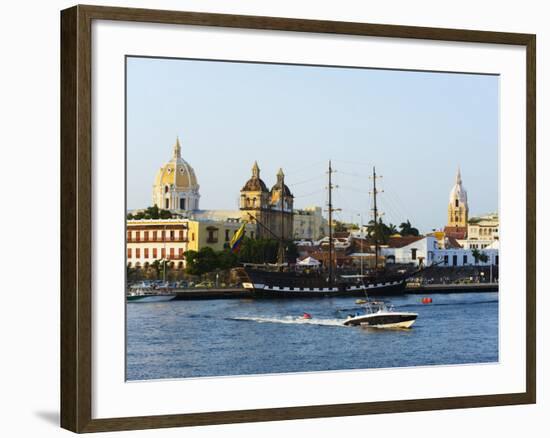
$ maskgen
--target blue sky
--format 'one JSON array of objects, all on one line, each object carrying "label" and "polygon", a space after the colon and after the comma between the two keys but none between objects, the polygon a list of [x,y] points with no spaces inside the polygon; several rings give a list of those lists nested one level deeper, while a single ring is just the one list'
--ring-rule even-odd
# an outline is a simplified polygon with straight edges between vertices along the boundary
[{"label": "blue sky", "polygon": [[329,158],[333,161],[335,183],[340,187],[333,192],[335,206],[343,210],[337,214],[337,219],[367,222],[370,214],[369,179],[373,164],[381,175],[379,205],[385,213],[385,222],[398,223],[408,219],[423,232],[445,226],[448,198],[459,165],[469,198],[470,215],[496,211],[498,206],[498,76],[281,65],[171,59],[127,58],[127,207],[131,209],[151,206],[151,190],[156,170],[170,159],[176,136],[180,138],[183,156],[194,168],[200,185],[201,209],[234,209],[238,207],[239,191],[249,177],[254,160],[258,160],[262,178],[269,187],[275,183],[277,169],[282,166],[288,184],[295,196],[295,207],[326,204],[326,169]]}]

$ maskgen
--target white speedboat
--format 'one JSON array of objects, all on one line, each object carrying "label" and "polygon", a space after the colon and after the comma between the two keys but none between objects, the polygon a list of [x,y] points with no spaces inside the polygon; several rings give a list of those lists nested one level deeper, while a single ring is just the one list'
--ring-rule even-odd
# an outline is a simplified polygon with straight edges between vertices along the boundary
[{"label": "white speedboat", "polygon": [[368,301],[365,305],[365,313],[353,315],[349,315],[348,318],[344,321],[344,325],[351,326],[362,326],[378,328],[410,328],[416,320],[418,315],[417,313],[396,311],[392,306],[387,306],[384,302]]}]

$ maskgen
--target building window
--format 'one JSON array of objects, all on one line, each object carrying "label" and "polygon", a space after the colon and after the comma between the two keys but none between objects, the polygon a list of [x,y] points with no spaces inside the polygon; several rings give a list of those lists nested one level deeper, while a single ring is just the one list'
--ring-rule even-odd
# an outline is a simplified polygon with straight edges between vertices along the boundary
[{"label": "building window", "polygon": [[144,231],[144,241],[147,241],[145,242],[149,241],[149,233],[148,231]]},{"label": "building window", "polygon": [[445,255],[444,258],[444,265],[448,265],[449,259],[448,255]]},{"label": "building window", "polygon": [[175,236],[174,230],[171,230],[170,233],[170,240],[173,241]]},{"label": "building window", "polygon": [[183,259],[184,255],[184,250],[183,248],[179,248],[178,251],[178,257],[179,259]]},{"label": "building window", "polygon": [[127,248],[127,258],[130,259],[132,258],[132,250],[131,248]]},{"label": "building window", "polygon": [[463,258],[463,265],[467,265],[468,261],[468,259],[467,255],[464,255]]},{"label": "building window", "polygon": [[164,229],[161,233],[161,240],[164,241],[165,241],[165,233]]},{"label": "building window", "polygon": [[192,236],[192,241],[195,241],[195,234],[193,231]]},{"label": "building window", "polygon": [[140,248],[136,248],[135,250],[136,258],[138,258],[138,260],[141,256],[140,252]]},{"label": "building window", "polygon": [[170,259],[174,259],[174,249],[173,247],[169,249],[170,253]]},{"label": "building window", "polygon": [[231,230],[227,229],[225,231],[225,240],[226,242],[230,240],[230,236],[229,235],[230,231]]},{"label": "building window", "polygon": [[207,227],[208,236],[207,237],[207,243],[217,243],[218,241],[218,229],[214,227]]},{"label": "building window", "polygon": [[161,248],[161,257],[163,260],[166,256],[166,252],[165,248]]},{"label": "building window", "polygon": [[130,242],[132,240],[131,235],[131,231],[127,231],[127,241]]},{"label": "building window", "polygon": [[169,198],[165,199],[165,209],[169,209],[169,199],[167,199]]},{"label": "building window", "polygon": [[144,248],[144,258],[147,259],[149,258],[149,248]]},{"label": "building window", "polygon": [[156,230],[152,232],[152,240],[155,241],[157,240],[157,232]]},{"label": "building window", "polygon": [[180,201],[180,208],[181,210],[185,210],[186,208],[186,202],[185,198],[181,198]]},{"label": "building window", "polygon": [[153,248],[152,251],[152,255],[154,259],[156,259],[158,255],[157,250],[157,248]]},{"label": "building window", "polygon": [[167,186],[165,186],[164,193],[168,193],[169,189],[169,187]]},{"label": "building window", "polygon": [[417,258],[417,250],[416,248],[412,248],[411,251],[411,256],[412,260],[416,260]]},{"label": "building window", "polygon": [[455,201],[455,207],[459,207],[459,201],[457,198]]},{"label": "building window", "polygon": [[141,241],[140,240],[140,232],[138,231],[136,231],[135,236],[137,242]]}]

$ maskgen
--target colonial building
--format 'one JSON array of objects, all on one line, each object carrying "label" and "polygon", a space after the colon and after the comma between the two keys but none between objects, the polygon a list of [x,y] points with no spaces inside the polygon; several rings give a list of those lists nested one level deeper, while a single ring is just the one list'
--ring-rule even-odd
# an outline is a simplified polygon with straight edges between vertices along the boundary
[{"label": "colonial building", "polygon": [[[134,268],[145,268],[156,260],[166,259],[172,263],[175,268],[185,268],[185,260],[184,253],[189,250],[198,251],[205,247],[209,247],[216,251],[221,251],[227,246],[233,236],[242,224],[239,219],[218,221],[212,220],[195,220],[184,218],[176,219],[144,219],[127,221],[127,266]],[[246,234],[254,239],[256,228],[254,224],[247,224],[245,230]]]},{"label": "colonial building", "polygon": [[313,206],[300,209],[294,210],[293,221],[294,240],[318,240],[324,237],[328,234],[328,221],[322,216],[322,208],[317,206]]},{"label": "colonial building", "polygon": [[156,260],[167,259],[174,263],[174,267],[184,268],[184,254],[188,249],[188,224],[186,220],[178,219],[160,219],[156,220],[148,219],[143,219],[139,220],[127,220],[127,266],[134,268],[146,268]]},{"label": "colonial building", "polygon": [[468,206],[467,193],[462,184],[460,169],[458,169],[457,172],[454,186],[451,190],[449,198],[448,211],[448,220],[444,231],[447,236],[459,239],[465,239],[468,233],[468,215],[469,211]]},{"label": "colonial building", "polygon": [[158,170],[154,181],[152,199],[153,205],[157,205],[159,208],[182,214],[188,214],[199,209],[199,185],[194,170],[181,156],[181,147],[179,139],[177,138],[173,150],[172,158]]},{"label": "colonial building", "polygon": [[244,221],[248,221],[256,225],[257,232],[257,236],[261,238],[272,238],[275,236],[281,236],[289,240],[293,238],[293,196],[289,188],[284,182],[284,174],[281,168],[277,174],[277,181],[269,191],[264,181],[260,177],[260,169],[256,161],[252,168],[252,173],[251,177],[242,188],[240,193],[240,206],[241,216]]},{"label": "colonial building", "polygon": [[492,246],[494,242],[499,240],[499,218],[497,213],[490,214],[477,217],[473,217],[469,219],[468,228],[468,233],[467,238],[459,241],[464,248],[481,250]]}]

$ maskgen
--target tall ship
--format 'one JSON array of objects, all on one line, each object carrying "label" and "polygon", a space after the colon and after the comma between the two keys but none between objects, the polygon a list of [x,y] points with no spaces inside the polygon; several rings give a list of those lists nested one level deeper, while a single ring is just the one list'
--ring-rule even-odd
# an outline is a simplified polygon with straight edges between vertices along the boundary
[{"label": "tall ship", "polygon": [[[252,291],[256,297],[277,298],[332,297],[341,296],[385,296],[400,295],[405,293],[406,280],[417,272],[409,273],[391,272],[379,263],[380,248],[379,233],[379,214],[377,206],[376,170],[374,167],[372,176],[373,184],[372,192],[373,198],[373,229],[375,251],[374,256],[374,268],[353,274],[343,272],[336,267],[332,220],[333,212],[338,211],[332,205],[332,191],[334,187],[332,180],[333,169],[329,160],[328,169],[328,255],[327,260],[322,269],[311,272],[303,272],[295,267],[285,263],[285,251],[284,232],[277,236],[250,214],[252,219],[279,241],[278,263],[269,265],[245,264],[243,268],[245,275],[242,284],[244,288]],[[283,208],[281,203],[281,216],[283,213]]]}]

